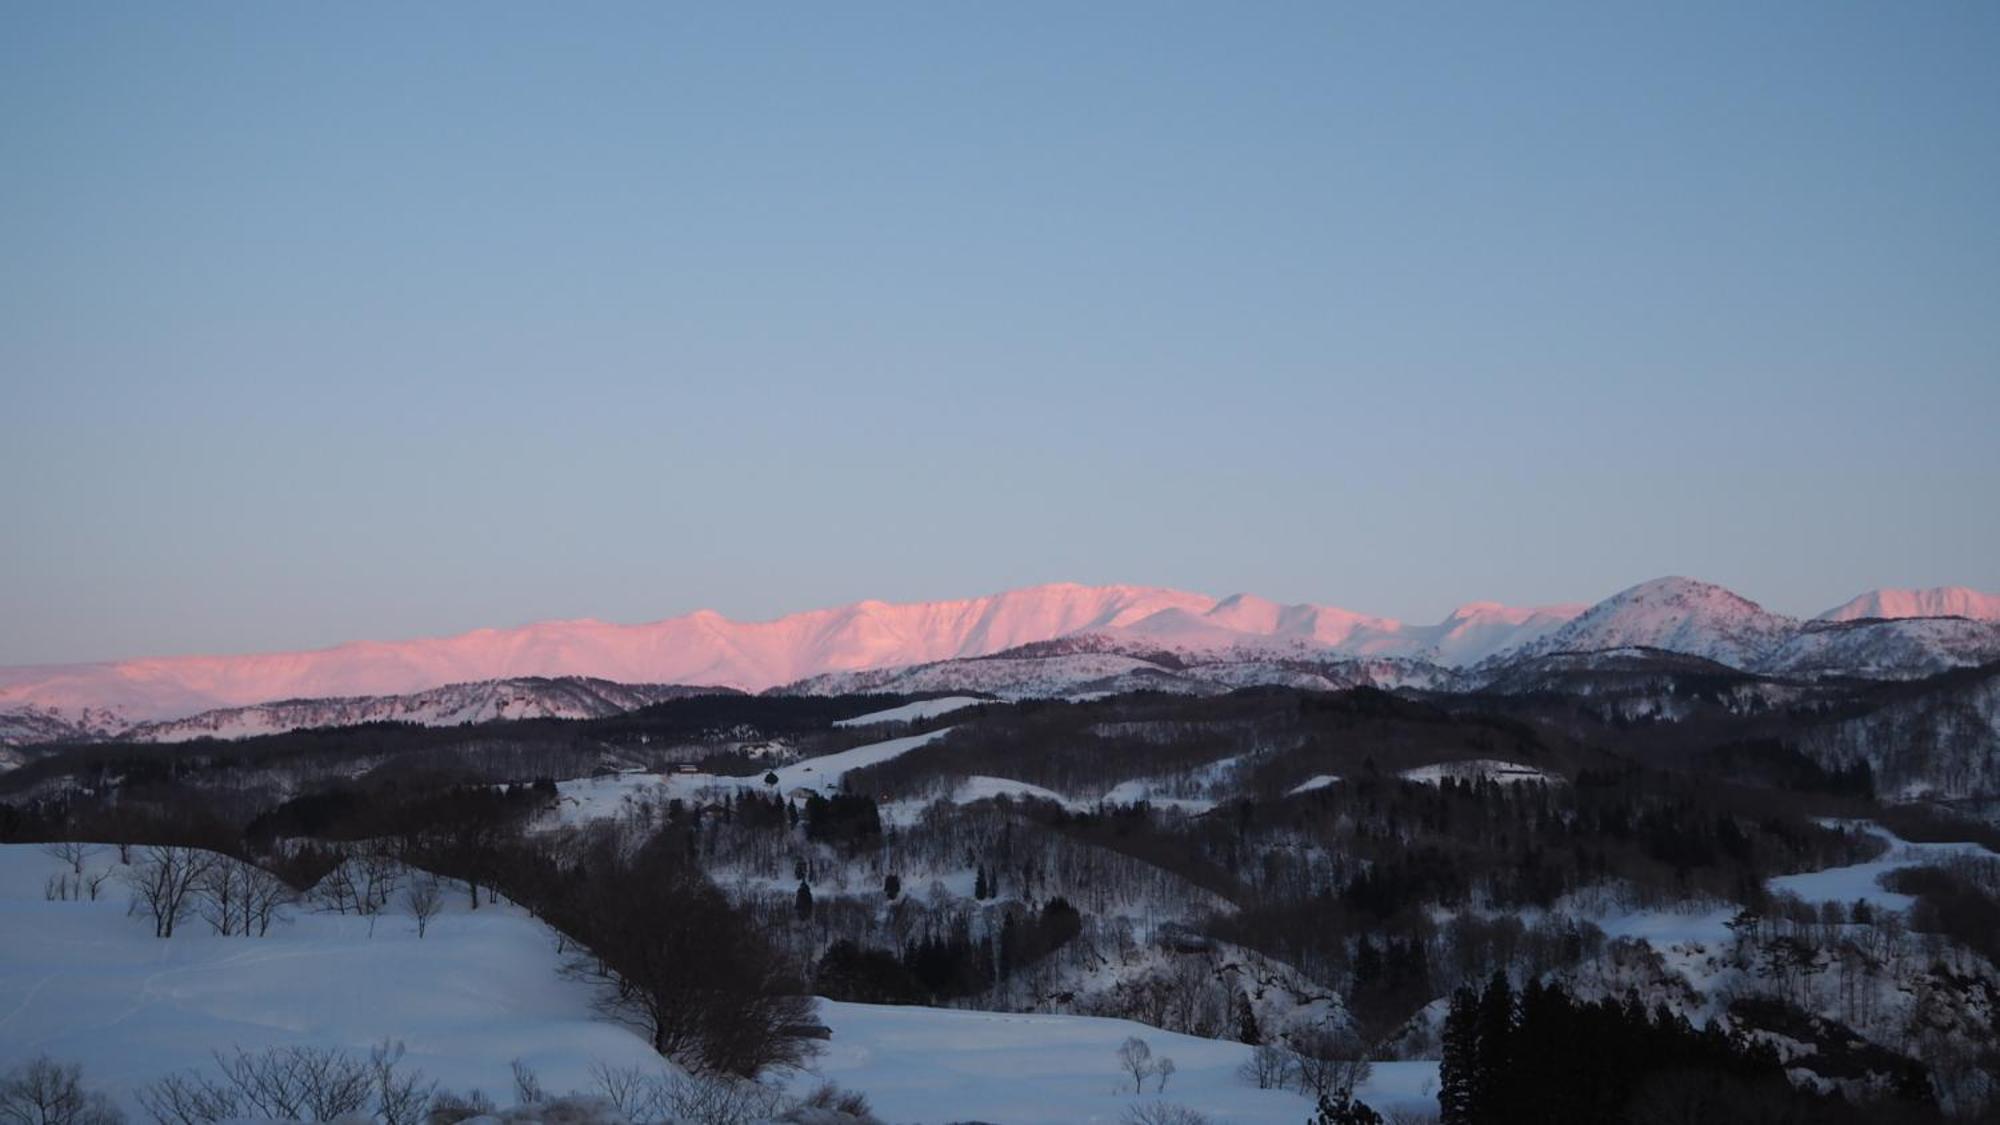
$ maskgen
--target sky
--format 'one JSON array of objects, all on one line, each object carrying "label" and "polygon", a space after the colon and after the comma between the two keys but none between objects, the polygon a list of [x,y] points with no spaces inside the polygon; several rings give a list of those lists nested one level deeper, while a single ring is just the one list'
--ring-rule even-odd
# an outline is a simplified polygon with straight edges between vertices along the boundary
[{"label": "sky", "polygon": [[1875,585],[2000,587],[2000,4],[1073,4],[380,5],[11,4],[0,15],[0,664],[285,649],[585,616],[637,623],[706,607],[746,619],[847,602],[971,596],[1045,581],[1122,582],[1320,602],[1428,623],[1463,601],[1585,602],[1664,573],[1712,579],[1782,612],[1815,613]]}]

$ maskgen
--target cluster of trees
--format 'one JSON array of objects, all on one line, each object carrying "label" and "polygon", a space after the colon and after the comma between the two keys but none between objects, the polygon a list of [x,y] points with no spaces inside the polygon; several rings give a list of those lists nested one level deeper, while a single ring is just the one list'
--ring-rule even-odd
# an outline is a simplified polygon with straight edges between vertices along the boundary
[{"label": "cluster of trees", "polygon": [[818,1032],[812,1002],[792,968],[690,860],[671,834],[661,833],[628,850],[614,834],[582,840],[565,855],[563,843],[546,839],[522,840],[500,849],[481,866],[501,889],[576,943],[573,970],[602,984],[605,1013],[634,1022],[659,1052],[699,1071],[747,1076],[802,1063],[812,1052]]},{"label": "cluster of trees", "polygon": [[249,863],[206,850],[169,845],[150,845],[137,849],[124,874],[135,908],[153,921],[155,937],[171,938],[182,919],[194,913],[209,923],[214,932],[226,936],[265,936],[283,908],[295,900],[296,893],[274,874]]},{"label": "cluster of trees", "polygon": [[960,914],[948,929],[912,938],[900,951],[862,946],[849,938],[837,940],[820,956],[813,976],[816,992],[833,999],[896,1004],[934,1004],[987,993],[998,982],[1039,963],[1077,938],[1083,928],[1082,916],[1066,901],[1057,897],[1034,913],[1008,909],[992,936],[973,938],[968,918]]},{"label": "cluster of trees", "polygon": [[1698,1029],[1663,1007],[1649,1012],[1635,1000],[1580,1002],[1559,986],[1531,982],[1518,992],[1497,972],[1482,991],[1463,987],[1454,994],[1444,1028],[1439,1093],[1442,1125],[1507,1125],[1514,1122],[1635,1123],[1714,1120],[1801,1122],[1935,1120],[1928,1084],[1917,1070],[1890,1101],[1855,1107],[1836,1095],[1819,1095],[1793,1087],[1774,1048],[1726,1033],[1712,1024]]}]

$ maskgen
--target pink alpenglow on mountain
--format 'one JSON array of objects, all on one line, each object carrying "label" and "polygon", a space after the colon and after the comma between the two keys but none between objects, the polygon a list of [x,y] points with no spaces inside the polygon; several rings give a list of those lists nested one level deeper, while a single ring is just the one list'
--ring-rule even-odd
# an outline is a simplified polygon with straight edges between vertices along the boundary
[{"label": "pink alpenglow on mountain", "polygon": [[1181,650],[1268,648],[1412,658],[1452,664],[1471,662],[1554,629],[1582,608],[1516,609],[1487,604],[1465,607],[1437,626],[1414,626],[1327,606],[1283,605],[1246,595],[1223,598],[1153,587],[1053,584],[966,600],[897,604],[869,601],[760,622],[736,622],[709,610],[638,626],[575,619],[400,642],[356,642],[322,650],[280,654],[178,657],[93,664],[0,669],[0,712],[32,707],[73,719],[87,707],[114,712],[127,721],[155,720],[279,700],[391,696],[456,684],[521,677],[587,677],[623,683],[708,685],[758,691],[829,673],[885,668],[991,655],[1020,646],[1080,634],[1100,634]]},{"label": "pink alpenglow on mountain", "polygon": [[[1216,685],[1473,682],[1507,660],[1647,648],[1696,656],[1748,671],[1793,675],[1919,676],[2000,656],[2000,599],[1965,589],[1872,592],[1809,622],[1774,613],[1720,586],[1676,576],[1639,584],[1597,603],[1521,608],[1480,601],[1462,606],[1436,625],[1415,625],[1326,605],[1279,603],[1244,593],[1221,598],[1166,588],[1053,584],[965,600],[896,604],[871,601],[757,622],[737,622],[709,610],[637,626],[574,619],[399,642],[357,642],[317,651],[237,656],[200,656],[0,669],[0,742],[116,734],[134,725],[209,714],[176,736],[283,729],[309,721],[362,721],[355,716],[441,722],[480,716],[593,714],[631,696],[617,687],[691,685],[758,691],[815,680],[900,689],[1001,690],[978,685],[1005,680],[1018,695],[1043,682],[1057,694],[1081,675],[1111,691],[1157,683],[1162,653],[1217,669],[1207,677]],[[1326,674],[1329,660],[1377,664],[1367,675]],[[1057,640],[1076,641],[1060,653],[1012,651]],[[1000,664],[982,658],[1010,652],[1015,675],[995,680]],[[283,701],[282,713],[211,714]],[[936,674],[912,679],[880,674],[914,668]],[[591,684],[515,683],[539,678],[591,680]]]},{"label": "pink alpenglow on mountain", "polygon": [[1961,617],[1977,621],[2000,622],[2000,596],[1957,586],[1922,589],[1879,589],[1871,591],[1821,615],[1819,620],[1842,621],[1865,619],[1896,619],[1930,617]]}]

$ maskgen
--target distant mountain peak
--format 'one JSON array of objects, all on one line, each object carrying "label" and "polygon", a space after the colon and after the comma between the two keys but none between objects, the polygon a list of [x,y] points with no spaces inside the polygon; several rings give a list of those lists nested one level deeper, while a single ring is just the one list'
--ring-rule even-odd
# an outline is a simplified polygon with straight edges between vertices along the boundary
[{"label": "distant mountain peak", "polygon": [[1976,621],[2000,622],[2000,595],[1986,593],[1962,586],[1944,586],[1921,589],[1884,588],[1872,590],[1818,616],[1817,620],[1838,621],[1940,617],[1961,617]]},{"label": "distant mountain peak", "polygon": [[[754,691],[821,677],[975,660],[1014,652],[1013,661],[1040,659],[1034,647],[1065,641],[1061,658],[1101,669],[1151,653],[1230,667],[1242,682],[1330,682],[1318,669],[1343,662],[1393,664],[1401,682],[1556,654],[1648,650],[1693,656],[1747,671],[1810,676],[1852,674],[1883,678],[1922,674],[2000,656],[2000,599],[1958,587],[1927,591],[1875,591],[1808,624],[1773,612],[1716,584],[1670,575],[1632,586],[1594,605],[1516,607],[1488,601],[1465,602],[1438,624],[1418,625],[1316,603],[1282,603],[1243,592],[1220,598],[1162,587],[1053,583],[968,599],[898,603],[870,600],[763,621],[736,621],[709,609],[636,626],[574,619],[399,642],[356,642],[318,651],[0,669],[0,716],[21,731],[50,730],[88,714],[88,730],[100,730],[285,701],[367,701],[374,709],[480,715],[488,697],[457,689],[447,700],[404,700],[434,688],[538,677],[584,677],[625,685],[705,684]],[[292,711],[205,719],[235,729],[294,722]],[[490,696],[518,712],[519,694]]]}]

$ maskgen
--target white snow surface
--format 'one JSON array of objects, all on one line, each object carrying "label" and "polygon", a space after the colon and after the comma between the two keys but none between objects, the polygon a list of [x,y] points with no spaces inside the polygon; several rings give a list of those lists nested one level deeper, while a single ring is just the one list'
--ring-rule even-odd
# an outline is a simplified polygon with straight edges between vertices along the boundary
[{"label": "white snow surface", "polygon": [[[456,894],[420,941],[409,918],[392,914],[378,919],[372,938],[365,918],[295,910],[265,938],[215,936],[199,918],[186,919],[170,941],[153,938],[150,919],[127,916],[127,890],[114,879],[98,901],[44,901],[44,881],[65,866],[30,845],[0,846],[0,1061],[41,1054],[82,1063],[87,1083],[118,1097],[134,1120],[147,1119],[130,1098],[134,1089],[175,1070],[209,1064],[211,1051],[282,1045],[333,1046],[362,1052],[387,1035],[407,1044],[407,1062],[456,1091],[479,1087],[503,1102],[511,1087],[510,1060],[524,1058],[554,1089],[585,1088],[592,1060],[666,1073],[667,1065],[630,1031],[594,1016],[588,985],[562,978],[550,931],[518,909],[501,903],[470,911]],[[113,865],[117,854],[109,848],[91,860],[95,869]]]},{"label": "white snow surface", "polygon": [[[133,1092],[168,1073],[210,1064],[211,1051],[282,1045],[336,1047],[360,1053],[387,1037],[407,1045],[406,1062],[455,1093],[480,1088],[504,1105],[511,1089],[510,1060],[525,1060],[552,1092],[590,1091],[593,1061],[664,1074],[673,1070],[631,1030],[594,1014],[588,985],[564,978],[549,930],[506,903],[469,911],[455,898],[420,940],[409,918],[392,913],[378,919],[371,937],[366,918],[298,911],[264,938],[218,937],[193,919],[168,940],[153,939],[149,920],[128,916],[122,887],[95,901],[45,901],[43,882],[65,866],[31,845],[0,846],[0,1062],[41,1054],[82,1064],[87,1085],[112,1095],[135,1120],[145,1119]],[[1183,1036],[1123,1020],[820,1002],[832,1038],[809,1070],[781,1080],[800,1093],[826,1078],[865,1093],[888,1122],[990,1121],[1002,1125],[1117,1121],[1134,1102],[1163,1100],[1246,1125],[1296,1125],[1311,1109],[1298,1095],[1249,1087],[1234,1076],[1251,1049],[1238,1043]],[[1360,1094],[1379,1109],[1435,1109],[1435,1062],[1380,1063]],[[1114,1058],[1118,1045],[1135,1034],[1177,1065],[1165,1093],[1135,1097]],[[98,869],[116,860],[109,848],[90,861]]]},{"label": "white snow surface", "polygon": [[1488,780],[1498,784],[1515,784],[1524,782],[1563,783],[1563,777],[1526,765],[1495,759],[1477,759],[1434,764],[1405,771],[1400,776],[1407,780],[1428,784],[1437,784],[1448,777],[1458,781]]},{"label": "white snow surface", "polygon": [[1302,782],[1288,790],[1287,795],[1296,795],[1331,786],[1341,780],[1340,776],[1323,774],[1317,775]]},{"label": "white snow surface", "polygon": [[898,722],[906,722],[936,717],[969,707],[991,702],[982,698],[966,696],[952,696],[919,701],[834,722],[834,727],[849,727]]},{"label": "white snow surface", "polygon": [[658,805],[672,799],[697,800],[705,794],[719,794],[727,790],[774,792],[784,797],[804,788],[829,795],[839,791],[846,772],[889,760],[941,738],[951,727],[939,730],[865,745],[832,754],[809,758],[768,771],[778,777],[775,785],[765,781],[765,774],[737,777],[702,774],[657,774],[637,772],[569,780],[558,783],[558,820],[568,826],[621,817],[636,812],[643,801]]},{"label": "white snow surface", "polygon": [[1774,877],[1766,884],[1773,893],[1789,893],[1815,904],[1827,902],[1850,904],[1861,899],[1879,908],[1907,911],[1915,898],[1886,890],[1880,880],[1889,873],[1909,867],[1936,864],[1960,855],[1992,856],[1983,846],[1971,843],[1932,843],[1907,841],[1878,826],[1870,824],[1863,828],[1886,842],[1888,849],[1878,860],[1813,872]]},{"label": "white snow surface", "polygon": [[1990,622],[2000,622],[2000,595],[1985,593],[1959,585],[1924,589],[1878,589],[1867,592],[1840,606],[1820,614],[1818,620],[1843,621],[1872,618],[1890,619],[1952,616]]},{"label": "white snow surface", "polygon": [[[1254,1089],[1234,1076],[1252,1050],[1243,1044],[1174,1034],[1124,1020],[1089,1017],[908,1008],[824,1002],[824,1013],[834,1035],[816,1069],[842,1086],[865,1091],[879,1116],[890,1122],[988,1121],[1003,1125],[1062,1125],[1118,1121],[1134,1103],[1162,1101],[1191,1108],[1218,1121],[1294,1125],[1311,1116],[1311,1104],[1293,1092]],[[1361,1098],[1385,1113],[1396,1108],[1436,1112],[1435,1062],[1377,1062],[1372,1079],[1358,1090]],[[1149,1079],[1146,1094],[1135,1098],[1131,1080],[1116,1069],[1115,1051],[1130,1035],[1145,1039],[1155,1058],[1172,1057],[1177,1069],[1161,1094]]]}]

